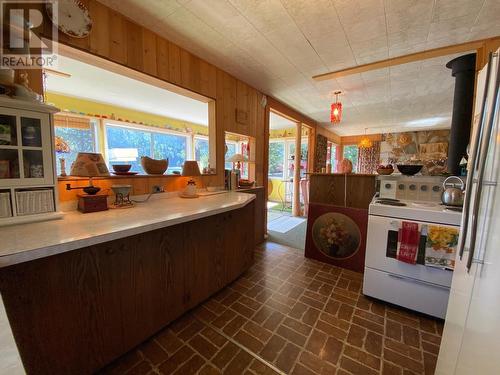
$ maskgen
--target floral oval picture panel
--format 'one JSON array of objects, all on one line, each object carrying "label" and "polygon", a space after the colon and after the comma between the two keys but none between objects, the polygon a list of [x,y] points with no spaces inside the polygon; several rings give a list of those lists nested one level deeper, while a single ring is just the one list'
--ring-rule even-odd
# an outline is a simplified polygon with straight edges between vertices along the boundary
[{"label": "floral oval picture panel", "polygon": [[312,229],[312,238],[316,247],[325,255],[337,259],[343,259],[351,257],[357,253],[360,248],[361,242],[361,232],[359,226],[349,217],[341,213],[333,212],[329,212],[320,216],[314,221]]}]

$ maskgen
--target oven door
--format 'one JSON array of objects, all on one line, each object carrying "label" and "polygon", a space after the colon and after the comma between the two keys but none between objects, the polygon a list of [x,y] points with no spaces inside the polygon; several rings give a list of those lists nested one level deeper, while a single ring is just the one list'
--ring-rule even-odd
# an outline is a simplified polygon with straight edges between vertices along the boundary
[{"label": "oven door", "polygon": [[[422,264],[409,264],[396,260],[394,256],[397,244],[397,235],[398,229],[402,227],[402,221],[409,221],[421,224],[435,225],[435,223],[431,223],[419,221],[403,220],[394,218],[369,215],[365,266],[377,270],[389,273],[393,275],[422,281],[427,283],[436,284],[441,286],[450,287],[453,273],[452,271],[429,267]],[[453,227],[448,225],[442,226]]]}]

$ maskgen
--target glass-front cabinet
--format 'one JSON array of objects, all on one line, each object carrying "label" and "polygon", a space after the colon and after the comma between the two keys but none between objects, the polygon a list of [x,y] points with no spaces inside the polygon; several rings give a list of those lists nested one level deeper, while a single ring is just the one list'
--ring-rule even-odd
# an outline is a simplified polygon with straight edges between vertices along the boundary
[{"label": "glass-front cabinet", "polygon": [[7,186],[21,186],[47,184],[54,184],[54,178],[52,167],[53,161],[51,151],[51,134],[49,114],[39,113],[31,111],[23,111],[0,107],[0,187]]},{"label": "glass-front cabinet", "polygon": [[14,223],[18,217],[24,217],[23,222],[32,221],[25,218],[31,215],[49,214],[56,211],[57,203],[56,198],[56,185],[57,181],[54,169],[52,126],[51,128],[52,115],[57,109],[49,105],[4,97],[0,97],[0,225]]}]

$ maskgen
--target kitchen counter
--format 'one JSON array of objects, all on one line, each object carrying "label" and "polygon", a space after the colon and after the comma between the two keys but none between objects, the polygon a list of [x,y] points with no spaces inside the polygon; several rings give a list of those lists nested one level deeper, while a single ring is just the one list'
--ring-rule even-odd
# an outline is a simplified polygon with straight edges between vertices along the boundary
[{"label": "kitchen counter", "polygon": [[221,194],[204,196],[194,199],[186,199],[167,193],[163,195],[153,195],[147,203],[138,203],[135,207],[124,209],[112,209],[100,212],[84,214],[77,211],[72,211],[65,214],[63,219],[29,224],[0,227],[0,236],[2,243],[0,250],[0,268],[89,246],[134,235],[145,232],[174,225],[240,208],[255,199],[255,195],[235,192],[229,192]]},{"label": "kitchen counter", "polygon": [[255,195],[238,192],[226,192],[193,199],[184,199],[168,193],[153,195],[149,201],[127,209],[111,209],[107,211],[85,214],[74,211],[68,213],[60,220],[0,228],[2,243],[0,254],[0,326],[6,331],[0,338],[0,353],[8,359],[8,363],[0,365],[0,373],[14,371],[49,375],[94,373],[115,359],[127,352],[236,279],[252,265],[255,246]]}]

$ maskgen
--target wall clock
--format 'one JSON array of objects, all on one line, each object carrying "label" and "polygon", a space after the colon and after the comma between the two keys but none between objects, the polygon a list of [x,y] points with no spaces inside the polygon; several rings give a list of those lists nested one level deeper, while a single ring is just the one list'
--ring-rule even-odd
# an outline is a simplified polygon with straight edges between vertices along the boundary
[{"label": "wall clock", "polygon": [[53,7],[47,4],[46,9],[50,19],[55,24],[62,33],[74,38],[84,38],[89,35],[92,27],[92,20],[89,12],[85,5],[79,0],[58,1],[58,15],[57,20],[54,16],[53,11]]}]

